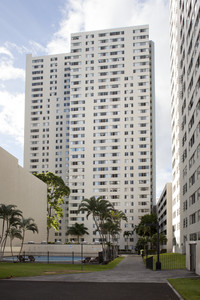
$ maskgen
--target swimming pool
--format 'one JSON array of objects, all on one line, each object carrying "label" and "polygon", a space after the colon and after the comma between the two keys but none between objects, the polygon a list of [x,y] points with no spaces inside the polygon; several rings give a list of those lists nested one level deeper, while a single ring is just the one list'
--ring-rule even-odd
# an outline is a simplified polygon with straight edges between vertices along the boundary
[{"label": "swimming pool", "polygon": [[[33,255],[34,259],[35,257],[35,262],[71,262],[76,261],[76,262],[80,261],[80,263],[83,258],[84,260],[84,256],[82,259],[81,256],[73,256],[75,257],[69,256],[53,256],[37,255]],[[14,262],[18,261],[17,257],[15,256],[13,257],[4,257],[3,260],[6,261],[14,261]],[[27,254],[25,257],[25,261],[29,262],[28,256]]]},{"label": "swimming pool", "polygon": [[[73,260],[74,258],[74,261],[81,261],[82,258],[79,256],[71,257],[73,256],[49,256],[49,262],[69,262]],[[34,256],[36,262],[47,262],[48,260],[48,256]]]}]

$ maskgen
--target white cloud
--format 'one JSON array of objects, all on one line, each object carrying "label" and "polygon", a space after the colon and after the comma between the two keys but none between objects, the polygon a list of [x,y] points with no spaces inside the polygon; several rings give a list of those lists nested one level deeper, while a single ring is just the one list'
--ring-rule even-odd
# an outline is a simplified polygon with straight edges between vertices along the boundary
[{"label": "white cloud", "polygon": [[0,55],[2,55],[2,54],[11,57],[9,58],[13,58],[13,56],[11,52],[5,47],[3,46],[4,47],[0,47]]},{"label": "white cloud", "polygon": [[28,50],[28,47],[26,53],[32,53],[33,56],[37,56],[39,52],[40,53],[44,53],[46,52],[46,48],[44,47],[40,44],[35,41],[31,41],[33,40],[29,41],[30,48]]},{"label": "white cloud", "polygon": [[28,52],[28,48],[24,46],[25,45],[20,46],[12,42],[8,41],[4,43],[4,48],[11,53],[13,59],[15,55],[15,58],[17,54],[23,55],[25,55],[23,54]]},{"label": "white cloud", "polygon": [[14,64],[17,60],[18,57],[17,54],[23,54],[24,56],[25,47],[20,47],[13,43],[7,42],[6,41],[2,47],[0,47],[0,80],[3,81],[19,79],[25,80],[25,70],[21,68],[15,67]]},{"label": "white cloud", "polygon": [[22,94],[12,94],[8,92],[0,91],[0,132],[4,134],[7,134],[13,136],[14,140],[20,143],[21,144],[23,144],[24,126],[24,103],[25,95],[21,93]]},{"label": "white cloud", "polygon": [[24,80],[25,78],[25,70],[23,69],[14,67],[13,62],[13,60],[2,60],[0,63],[0,80],[4,81],[9,80],[21,79]]},{"label": "white cloud", "polygon": [[75,32],[80,31],[80,29],[84,27],[83,23],[84,21],[84,17],[85,11],[83,7],[83,5],[84,1],[78,0],[70,0],[68,1],[67,1],[65,6],[62,11],[62,15],[63,15],[62,19],[60,23],[60,28],[57,33],[56,31],[54,34],[52,39],[47,45],[46,50],[48,54],[62,53],[69,52],[70,50],[70,35]]}]

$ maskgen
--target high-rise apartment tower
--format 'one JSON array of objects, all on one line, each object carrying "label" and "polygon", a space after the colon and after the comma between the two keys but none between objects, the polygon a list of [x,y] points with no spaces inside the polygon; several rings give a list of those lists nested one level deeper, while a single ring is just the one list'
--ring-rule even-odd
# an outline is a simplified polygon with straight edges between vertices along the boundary
[{"label": "high-rise apartment tower", "polygon": [[[153,43],[149,39],[149,29],[147,25],[141,26],[76,33],[71,35],[71,52],[67,54],[54,55],[39,57],[27,56],[26,87],[25,138],[25,167],[32,172],[52,171],[62,177],[71,190],[71,194],[64,207],[65,216],[60,225],[60,231],[56,234],[55,239],[65,242],[67,238],[66,233],[67,227],[77,222],[82,223],[89,229],[90,235],[84,238],[89,242],[96,242],[100,239],[96,233],[92,218],[87,220],[84,214],[77,215],[78,206],[83,198],[97,197],[101,196],[114,204],[115,208],[124,211],[128,218],[128,222],[122,222],[122,231],[119,239],[120,247],[124,248],[127,243],[123,237],[123,231],[132,231],[143,215],[151,212],[155,196],[155,148],[154,121],[155,117],[154,106],[154,50]],[[128,243],[132,249],[137,240],[134,232]]]},{"label": "high-rise apartment tower", "polygon": [[171,0],[170,5],[170,38],[171,46],[170,50],[171,60],[171,105],[172,127],[172,169],[173,173],[172,196],[172,207],[173,239],[173,245],[174,251],[185,252],[185,242],[188,241],[200,239],[200,2],[197,0]]}]

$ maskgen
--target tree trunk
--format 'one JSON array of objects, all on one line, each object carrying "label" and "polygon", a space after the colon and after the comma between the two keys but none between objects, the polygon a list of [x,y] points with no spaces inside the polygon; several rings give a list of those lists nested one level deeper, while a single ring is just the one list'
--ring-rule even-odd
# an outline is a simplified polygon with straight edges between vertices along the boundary
[{"label": "tree trunk", "polygon": [[47,245],[49,241],[49,228],[47,226]]},{"label": "tree trunk", "polygon": [[12,246],[12,238],[10,238],[10,243],[11,253],[13,260],[14,263],[14,258]]},{"label": "tree trunk", "polygon": [[20,256],[21,254],[24,242],[25,232],[26,231],[23,231],[22,242],[21,243],[21,247],[19,253]]},{"label": "tree trunk", "polygon": [[1,247],[3,246],[1,245],[2,243],[4,233],[5,221],[6,220],[3,220],[2,229],[2,233],[0,239],[0,243]]}]

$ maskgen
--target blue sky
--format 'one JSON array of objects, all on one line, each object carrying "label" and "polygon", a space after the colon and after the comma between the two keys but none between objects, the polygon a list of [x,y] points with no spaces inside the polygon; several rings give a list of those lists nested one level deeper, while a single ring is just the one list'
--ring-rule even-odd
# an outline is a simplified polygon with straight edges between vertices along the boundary
[{"label": "blue sky", "polygon": [[0,146],[19,159],[19,164],[23,166],[23,145],[24,123],[25,81],[25,68],[26,54],[31,53],[35,56],[57,53],[69,52],[69,48],[70,34],[76,32],[138,25],[145,24],[149,24],[150,28],[150,37],[155,43],[155,66],[156,88],[156,120],[157,180],[157,196],[161,192],[166,182],[171,181],[171,159],[170,106],[170,87],[169,64],[169,0],[163,0],[62,0],[0,0],[0,26],[1,30],[0,39]]}]

